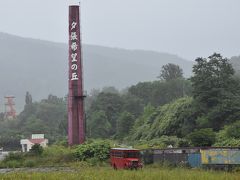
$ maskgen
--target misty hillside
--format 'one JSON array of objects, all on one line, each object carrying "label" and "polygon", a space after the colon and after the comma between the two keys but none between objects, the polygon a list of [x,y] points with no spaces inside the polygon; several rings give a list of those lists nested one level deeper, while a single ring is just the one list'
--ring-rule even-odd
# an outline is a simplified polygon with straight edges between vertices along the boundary
[{"label": "misty hillside", "polygon": [[[24,97],[27,90],[32,94],[34,100],[38,100],[47,97],[49,93],[62,97],[67,94],[67,82],[68,60],[67,51],[68,53],[68,48],[66,44],[49,42],[45,41],[19,37],[2,33],[0,33],[0,60],[1,64],[0,69],[0,80],[1,84],[0,93],[0,111],[4,110],[4,95],[12,95],[16,96],[16,104],[19,110],[24,106]],[[164,53],[160,53],[148,51],[136,50],[128,50],[96,46],[88,45],[83,46],[84,70],[84,80],[85,88],[88,92],[94,88],[101,88],[105,86],[114,86],[120,89],[135,84],[140,81],[155,80],[159,73],[161,66],[168,63],[174,63],[179,65],[183,68],[185,76],[189,77],[191,73],[191,69],[193,62],[185,60],[177,56]]]}]

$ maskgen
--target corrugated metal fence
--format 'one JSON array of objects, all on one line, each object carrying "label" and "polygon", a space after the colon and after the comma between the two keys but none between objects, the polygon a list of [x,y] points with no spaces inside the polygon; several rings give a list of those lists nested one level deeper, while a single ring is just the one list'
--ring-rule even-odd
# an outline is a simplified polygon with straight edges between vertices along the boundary
[{"label": "corrugated metal fence", "polygon": [[165,163],[175,165],[187,165],[194,168],[201,167],[217,167],[218,165],[225,166],[235,166],[240,165],[240,150],[239,148],[225,147],[205,147],[201,148],[178,148],[158,149],[154,149],[144,150],[143,153],[143,162],[146,164],[157,163],[161,163],[161,164]]}]

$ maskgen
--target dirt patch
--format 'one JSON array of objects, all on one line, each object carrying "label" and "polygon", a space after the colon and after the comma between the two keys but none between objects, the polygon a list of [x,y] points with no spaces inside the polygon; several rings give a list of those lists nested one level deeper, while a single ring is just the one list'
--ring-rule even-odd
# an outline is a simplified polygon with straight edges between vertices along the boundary
[{"label": "dirt patch", "polygon": [[63,172],[75,172],[75,170],[71,168],[65,167],[42,167],[38,168],[12,168],[0,169],[0,173],[3,174],[3,173],[18,172],[58,172],[56,171]]}]

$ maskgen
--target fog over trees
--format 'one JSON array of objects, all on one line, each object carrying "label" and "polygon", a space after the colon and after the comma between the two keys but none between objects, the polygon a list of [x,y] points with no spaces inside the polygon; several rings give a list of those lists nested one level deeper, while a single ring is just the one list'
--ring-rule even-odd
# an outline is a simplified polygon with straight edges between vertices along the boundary
[{"label": "fog over trees", "polygon": [[[233,68],[229,59],[223,57],[219,54],[215,53],[207,58],[197,58],[193,67],[193,73],[191,78],[184,78],[181,74],[182,70],[177,64],[166,64],[159,68],[160,73],[179,75],[170,78],[151,81],[140,82],[121,91],[112,86],[104,88],[100,90],[93,90],[87,97],[85,101],[87,138],[93,138],[110,139],[130,145],[136,145],[144,147],[166,147],[170,145],[175,147],[184,146],[208,146],[212,145],[221,146],[239,146],[240,142],[238,129],[240,120],[240,77]],[[0,141],[1,145],[9,149],[18,149],[18,142],[20,138],[27,137],[34,133],[44,133],[51,143],[66,140],[67,130],[67,103],[66,98],[60,98],[54,95],[50,95],[46,98],[36,102],[32,101],[33,97],[30,91],[25,93],[25,104],[24,109],[15,120],[5,120],[1,115],[0,124]]]}]

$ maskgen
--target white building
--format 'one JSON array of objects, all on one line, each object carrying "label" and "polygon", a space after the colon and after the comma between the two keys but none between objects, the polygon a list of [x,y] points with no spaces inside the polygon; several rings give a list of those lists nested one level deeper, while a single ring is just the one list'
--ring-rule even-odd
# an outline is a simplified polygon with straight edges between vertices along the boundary
[{"label": "white building", "polygon": [[48,141],[49,140],[44,138],[44,134],[32,134],[32,135],[31,139],[23,139],[20,141],[22,148],[22,152],[29,152],[33,145],[38,144],[40,144],[43,148],[46,147],[47,147]]}]

